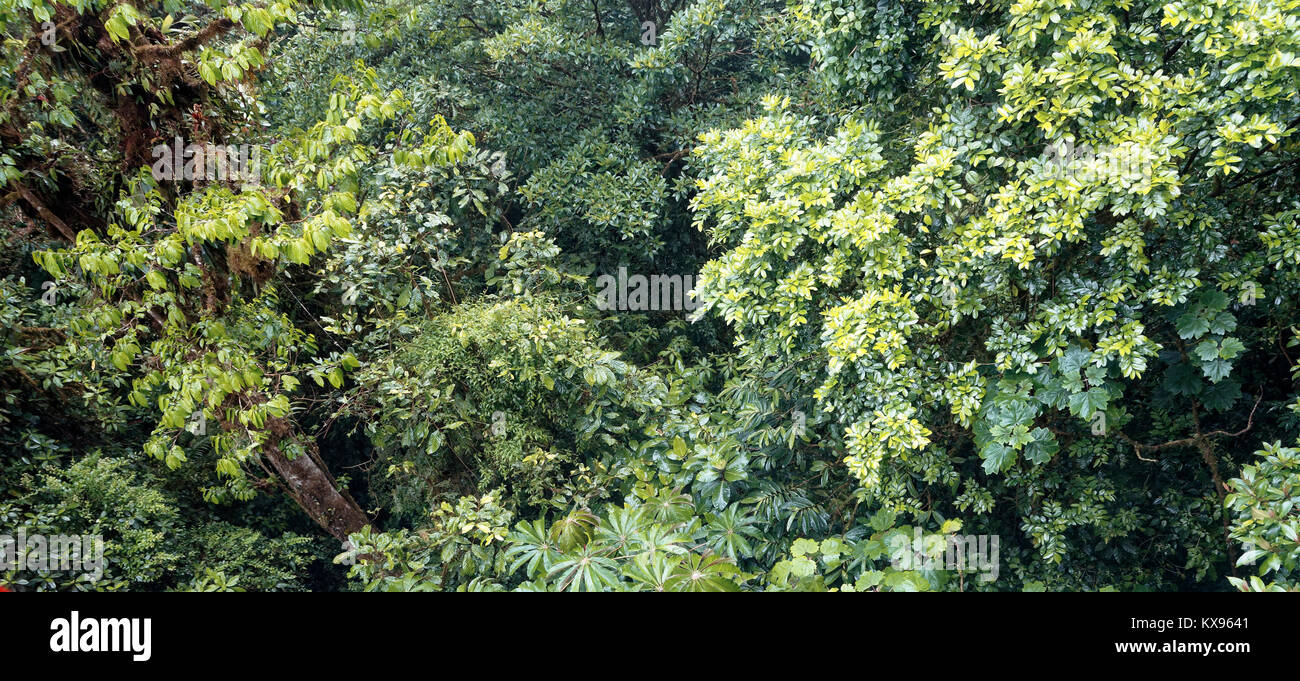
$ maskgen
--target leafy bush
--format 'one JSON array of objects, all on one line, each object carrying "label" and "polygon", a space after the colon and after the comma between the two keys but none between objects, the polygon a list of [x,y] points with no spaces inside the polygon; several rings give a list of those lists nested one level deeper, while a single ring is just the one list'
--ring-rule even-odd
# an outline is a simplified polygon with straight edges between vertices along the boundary
[{"label": "leafy bush", "polygon": [[1242,542],[1245,550],[1238,559],[1238,565],[1257,565],[1257,575],[1248,579],[1231,577],[1232,584],[1242,591],[1300,591],[1300,478],[1300,448],[1283,447],[1273,442],[1257,453],[1262,459],[1259,463],[1243,466],[1240,477],[1229,481],[1228,507],[1233,513],[1232,538]]}]

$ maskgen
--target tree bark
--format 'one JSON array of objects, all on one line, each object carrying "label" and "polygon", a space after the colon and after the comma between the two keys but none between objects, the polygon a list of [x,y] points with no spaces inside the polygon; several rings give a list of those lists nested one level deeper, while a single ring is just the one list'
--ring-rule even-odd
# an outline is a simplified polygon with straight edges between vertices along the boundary
[{"label": "tree bark", "polygon": [[299,456],[291,461],[284,456],[277,447],[270,446],[265,449],[268,460],[287,488],[289,493],[312,519],[333,536],[341,541],[346,540],[349,534],[359,531],[369,524],[369,519],[352,497],[345,491],[340,490],[334,478],[316,456],[308,455]]}]

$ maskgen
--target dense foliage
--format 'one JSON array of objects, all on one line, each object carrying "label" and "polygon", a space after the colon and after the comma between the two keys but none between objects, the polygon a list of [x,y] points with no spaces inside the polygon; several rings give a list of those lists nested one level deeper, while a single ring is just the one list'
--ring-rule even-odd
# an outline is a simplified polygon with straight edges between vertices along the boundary
[{"label": "dense foliage", "polygon": [[0,262],[0,533],[103,536],[106,563],[99,578],[23,566],[0,572],[0,582],[21,590],[1133,590],[1300,590],[1300,313],[1300,1],[614,0],[315,0],[0,0],[0,227],[7,244]]}]

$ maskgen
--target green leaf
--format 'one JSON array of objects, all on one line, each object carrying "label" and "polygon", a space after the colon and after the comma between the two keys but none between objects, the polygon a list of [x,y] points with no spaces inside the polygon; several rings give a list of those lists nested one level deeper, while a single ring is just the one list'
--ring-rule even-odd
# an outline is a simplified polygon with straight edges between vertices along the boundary
[{"label": "green leaf", "polygon": [[1210,323],[1198,315],[1189,312],[1180,316],[1176,322],[1176,326],[1179,336],[1184,339],[1189,339],[1202,336],[1210,330]]},{"label": "green leaf", "polygon": [[1016,458],[1016,453],[1012,448],[997,442],[992,442],[983,448],[980,453],[983,460],[983,470],[990,474],[1000,472],[1010,467]]},{"label": "green leaf", "polygon": [[1052,433],[1044,428],[1039,427],[1034,429],[1032,434],[1034,438],[1024,449],[1024,454],[1027,460],[1036,464],[1044,464],[1050,461],[1059,450],[1059,444]]},{"label": "green leaf", "polygon": [[1203,373],[1209,378],[1212,383],[1216,383],[1229,375],[1232,369],[1232,363],[1224,360],[1216,359],[1212,361],[1203,363],[1201,366]]},{"label": "green leaf", "polygon": [[794,541],[791,550],[791,554],[797,557],[812,554],[817,554],[819,550],[819,543],[814,540],[801,538]]}]

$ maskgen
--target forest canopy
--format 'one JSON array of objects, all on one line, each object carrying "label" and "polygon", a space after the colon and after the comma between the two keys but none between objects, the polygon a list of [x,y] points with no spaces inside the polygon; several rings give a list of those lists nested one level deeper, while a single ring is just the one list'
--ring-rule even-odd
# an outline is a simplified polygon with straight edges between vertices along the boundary
[{"label": "forest canopy", "polygon": [[[1300,574],[1300,0],[627,0],[0,0],[0,319],[0,585],[20,591],[1297,591]],[[99,538],[102,559],[94,571],[10,559],[21,536]]]}]

